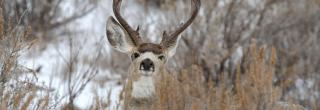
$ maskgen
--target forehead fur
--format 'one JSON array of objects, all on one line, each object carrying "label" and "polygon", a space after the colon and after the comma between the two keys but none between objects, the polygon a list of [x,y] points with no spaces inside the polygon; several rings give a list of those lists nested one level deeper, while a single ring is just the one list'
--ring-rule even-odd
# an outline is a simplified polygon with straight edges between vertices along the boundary
[{"label": "forehead fur", "polygon": [[163,51],[163,49],[160,45],[151,43],[144,43],[140,45],[139,44],[138,50],[140,53],[151,52],[153,52],[155,54],[161,54]]}]

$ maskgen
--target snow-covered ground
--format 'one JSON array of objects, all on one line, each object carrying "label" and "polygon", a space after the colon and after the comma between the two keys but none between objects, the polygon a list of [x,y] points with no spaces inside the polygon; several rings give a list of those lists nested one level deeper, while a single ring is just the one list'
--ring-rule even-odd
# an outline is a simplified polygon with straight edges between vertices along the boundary
[{"label": "snow-covered ground", "polygon": [[[68,101],[68,97],[62,97],[68,95],[68,85],[67,81],[63,80],[60,73],[63,73],[64,66],[68,65],[66,59],[70,58],[70,51],[69,39],[78,44],[73,47],[75,51],[79,52],[79,58],[87,58],[92,61],[97,55],[98,51],[102,54],[108,54],[110,48],[106,41],[105,34],[105,25],[106,20],[111,14],[111,0],[100,1],[94,11],[70,24],[66,27],[72,31],[80,32],[80,34],[69,36],[65,36],[59,37],[58,43],[54,43],[46,45],[46,48],[39,53],[34,55],[34,54],[27,51],[21,56],[18,63],[28,68],[35,69],[42,67],[38,75],[38,84],[44,86],[49,87],[55,91],[52,92],[58,94],[59,98],[62,98],[59,104],[64,104]],[[94,78],[101,78],[106,77],[115,79],[116,80],[109,81],[102,86],[93,81],[88,84],[81,93],[75,100],[76,106],[83,109],[87,108],[91,105],[96,94],[101,97],[106,99],[110,91],[111,93],[111,105],[110,109],[113,109],[118,102],[118,98],[119,94],[122,89],[122,86],[115,83],[120,79],[120,75],[112,74],[104,68],[97,68],[98,73]],[[79,59],[80,61],[76,63],[76,69],[74,73],[82,74],[86,72],[83,72],[91,68],[90,65]],[[64,14],[70,14],[73,10],[72,8],[68,8],[68,3],[65,3]]]},{"label": "snow-covered ground", "polygon": [[[89,60],[94,61],[100,51],[103,57],[107,57],[111,48],[106,40],[105,29],[106,22],[109,16],[113,16],[112,7],[112,0],[101,0],[95,9],[87,15],[81,18],[76,20],[65,27],[63,27],[77,34],[69,36],[67,35],[58,37],[58,43],[46,44],[46,48],[40,52],[35,52],[25,51],[19,59],[19,64],[31,69],[36,69],[40,67],[41,69],[38,75],[38,85],[45,86],[53,90],[53,94],[57,94],[59,100],[61,100],[60,104],[64,104],[68,102],[68,92],[68,82],[62,78],[62,74],[67,64],[71,54],[79,53],[79,60],[76,64],[75,76],[72,80],[76,79],[92,67],[89,62],[89,64],[84,60]],[[119,95],[122,89],[122,85],[118,85],[117,83],[121,78],[121,76],[110,72],[104,68],[98,66],[97,70],[97,74],[93,79],[106,78],[110,78],[114,80],[109,81],[102,85],[91,80],[75,100],[75,106],[85,109],[92,105],[95,94],[107,101],[108,93],[111,92],[111,105],[109,109],[114,109],[119,102]],[[161,13],[149,13],[148,17],[140,19],[141,15],[137,15],[137,13],[142,12],[144,8],[129,0],[122,3],[122,14],[127,18],[128,22],[134,26],[143,25],[148,25],[149,29],[148,30],[151,34],[147,35],[152,42],[158,40],[155,35],[159,34],[160,35],[163,30],[157,31],[156,22],[160,20],[165,21]],[[74,11],[76,11],[76,7],[72,7],[71,3],[68,1],[62,4],[63,16],[67,16]],[[72,52],[70,52],[70,40],[72,40],[73,46]],[[43,48],[36,46],[32,48]]]}]

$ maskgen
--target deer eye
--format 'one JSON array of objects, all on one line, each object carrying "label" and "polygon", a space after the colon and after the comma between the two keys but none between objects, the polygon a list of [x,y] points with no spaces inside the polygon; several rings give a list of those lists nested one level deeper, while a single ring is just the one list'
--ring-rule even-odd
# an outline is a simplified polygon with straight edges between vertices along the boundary
[{"label": "deer eye", "polygon": [[161,60],[164,60],[165,58],[165,56],[164,55],[160,55],[158,58]]},{"label": "deer eye", "polygon": [[139,57],[140,55],[140,54],[136,52],[132,54],[131,57],[133,59],[135,59]]}]

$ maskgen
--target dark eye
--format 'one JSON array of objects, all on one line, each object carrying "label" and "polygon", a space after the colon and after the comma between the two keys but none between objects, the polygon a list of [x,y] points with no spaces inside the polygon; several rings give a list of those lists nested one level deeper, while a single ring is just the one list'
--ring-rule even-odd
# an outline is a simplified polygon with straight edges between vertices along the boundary
[{"label": "dark eye", "polygon": [[132,54],[131,57],[133,59],[135,59],[139,57],[140,55],[140,54],[136,52]]},{"label": "dark eye", "polygon": [[158,58],[161,60],[164,60],[165,58],[165,56],[164,55],[160,55]]}]

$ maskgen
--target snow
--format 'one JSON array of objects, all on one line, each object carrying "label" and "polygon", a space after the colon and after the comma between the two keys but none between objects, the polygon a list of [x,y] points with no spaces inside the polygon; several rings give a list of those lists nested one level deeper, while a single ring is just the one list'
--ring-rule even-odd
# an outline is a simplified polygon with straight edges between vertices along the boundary
[{"label": "snow", "polygon": [[[59,37],[59,43],[46,45],[47,47],[42,51],[40,55],[36,55],[27,51],[23,53],[19,59],[19,63],[25,67],[29,68],[34,69],[41,67],[41,70],[37,76],[38,78],[37,84],[52,88],[54,93],[56,93],[61,99],[60,105],[67,103],[69,97],[62,97],[68,95],[68,84],[66,80],[65,82],[61,76],[63,72],[64,66],[67,65],[67,61],[69,59],[70,55],[69,37],[73,40],[74,44],[80,44],[75,46],[74,45],[75,52],[79,51],[79,58],[86,57],[90,57],[87,59],[94,59],[100,50],[103,54],[108,54],[110,48],[106,42],[105,33],[105,23],[107,16],[110,16],[111,8],[103,8],[106,7],[110,7],[111,1],[107,1],[101,1],[101,4],[106,4],[104,5],[98,5],[95,10],[84,17],[79,19],[67,26],[68,29],[75,29],[73,31],[80,32],[80,35],[70,36],[65,36]],[[110,77],[115,79],[101,86],[95,82],[91,81],[85,88],[81,93],[75,100],[75,105],[80,108],[85,109],[89,107],[94,102],[93,100],[96,94],[101,98],[107,99],[109,92],[111,92],[111,108],[115,108],[117,104],[119,98],[119,94],[122,89],[122,86],[116,84],[116,81],[120,79],[120,76],[115,74],[110,74],[110,72],[103,68],[98,68],[98,73],[95,78],[106,76]],[[74,73],[79,74],[83,74],[85,70],[89,69],[90,65],[83,63],[81,58],[77,64],[76,69]],[[70,3],[65,3],[63,7],[66,16],[70,14],[74,9],[69,7]]]},{"label": "snow", "polygon": [[299,79],[295,80],[295,86],[297,89],[297,95],[299,99],[304,100],[308,99],[312,99],[316,100],[314,99],[320,96],[319,95],[317,92],[307,92],[313,89],[315,83],[314,79],[305,79],[297,78]]}]

